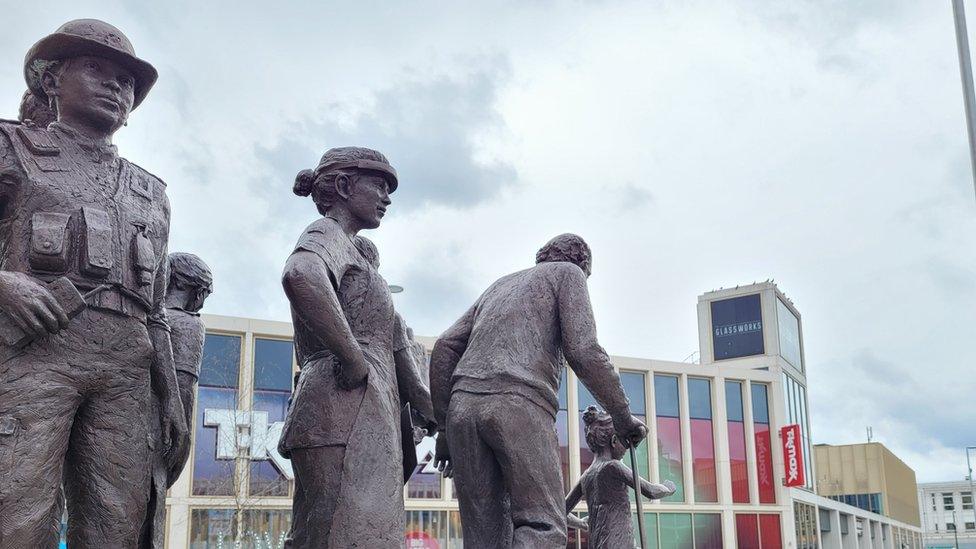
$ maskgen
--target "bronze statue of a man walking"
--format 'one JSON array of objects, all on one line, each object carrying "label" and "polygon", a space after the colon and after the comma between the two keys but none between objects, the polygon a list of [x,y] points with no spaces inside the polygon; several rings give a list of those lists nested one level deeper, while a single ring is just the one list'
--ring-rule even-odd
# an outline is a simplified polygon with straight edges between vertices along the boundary
[{"label": "bronze statue of a man walking", "polygon": [[[8,336],[0,346],[0,549],[56,547],[62,510],[60,492],[63,483],[68,513],[68,546],[133,548],[138,545],[150,491],[148,423],[151,384],[161,399],[163,440],[175,456],[187,442],[187,428],[179,396],[163,300],[167,285],[166,264],[170,215],[164,182],[119,156],[110,140],[156,81],[156,70],[135,55],[132,46],[119,29],[95,19],[70,21],[32,47],[25,58],[25,74],[29,90],[51,106],[58,120],[45,127],[0,121],[0,326]],[[64,289],[85,293],[87,305],[65,310]]]},{"label": "bronze statue of a man walking", "polygon": [[481,548],[557,548],[566,546],[566,521],[555,424],[558,405],[557,392],[564,359],[611,416],[619,437],[634,444],[646,437],[646,426],[629,412],[629,403],[608,355],[599,344],[585,279],[590,275],[591,255],[588,245],[575,234],[558,235],[538,251],[534,267],[505,276],[489,287],[466,313],[438,339],[431,354],[430,377],[435,419],[440,427],[435,460],[441,470],[453,470],[466,546]]}]

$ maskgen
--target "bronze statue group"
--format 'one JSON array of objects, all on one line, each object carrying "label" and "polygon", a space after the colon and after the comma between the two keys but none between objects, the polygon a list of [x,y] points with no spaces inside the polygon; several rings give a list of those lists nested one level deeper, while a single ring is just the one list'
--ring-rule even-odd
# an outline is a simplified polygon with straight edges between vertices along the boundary
[{"label": "bronze statue group", "polygon": [[[292,191],[313,201],[321,216],[301,233],[280,278],[291,308],[299,373],[278,447],[296,472],[291,529],[285,546],[296,548],[390,548],[404,545],[403,485],[412,471],[414,433],[404,428],[412,418],[437,437],[435,464],[455,482],[466,548],[558,548],[567,544],[567,517],[582,498],[587,501],[590,547],[634,547],[629,491],[636,479],[620,458],[648,435],[645,425],[634,416],[609,357],[599,344],[586,284],[593,262],[588,244],[575,234],[558,235],[538,250],[535,266],[500,278],[435,342],[428,369],[410,331],[395,309],[374,244],[358,233],[379,227],[401,182],[385,155],[365,147],[340,147],[327,150],[315,167],[298,173]],[[97,20],[75,20],[39,41],[27,53],[24,69],[27,86],[18,121],[0,122],[0,549],[56,547],[62,512],[67,508],[69,548],[161,548],[166,488],[179,476],[188,458],[190,423],[205,331],[198,312],[214,287],[209,267],[193,254],[167,252],[170,210],[163,181],[119,156],[111,138],[148,94],[158,75],[117,28]],[[586,439],[597,458],[568,496],[563,494],[555,426],[560,373],[567,363],[604,408],[585,411]],[[675,488],[637,479],[646,498],[662,498]]]}]

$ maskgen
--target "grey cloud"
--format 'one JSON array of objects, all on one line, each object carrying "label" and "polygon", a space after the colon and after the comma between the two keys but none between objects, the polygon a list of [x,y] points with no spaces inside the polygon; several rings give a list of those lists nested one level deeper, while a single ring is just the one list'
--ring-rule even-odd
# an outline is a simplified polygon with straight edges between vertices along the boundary
[{"label": "grey cloud", "polygon": [[655,198],[653,193],[647,189],[633,183],[628,183],[615,191],[617,196],[616,204],[623,211],[627,212],[639,210],[648,205],[653,203]]},{"label": "grey cloud", "polygon": [[[848,424],[852,417],[866,426],[884,424],[889,438],[919,448],[919,441],[934,441],[946,447],[961,447],[971,443],[971,418],[952,406],[942,405],[947,402],[965,402],[967,397],[962,387],[953,388],[940,373],[940,365],[908,363],[901,359],[879,357],[873,350],[860,349],[847,362],[824,362],[820,366],[825,370],[810,387],[810,400],[816,411],[815,418],[826,419],[825,425],[811,425],[816,442],[836,442],[823,439],[822,433],[831,429],[829,423]],[[832,372],[847,382],[840,386],[830,380]],[[835,391],[825,391],[819,380],[823,376]]]},{"label": "grey cloud", "polygon": [[[470,207],[496,197],[502,189],[516,183],[517,175],[513,165],[502,161],[478,162],[475,142],[478,132],[504,130],[503,123],[495,108],[499,90],[508,78],[508,65],[501,57],[475,60],[470,74],[434,78],[429,80],[405,79],[377,93],[372,108],[355,118],[352,124],[340,124],[334,119],[299,121],[293,132],[269,148],[259,145],[255,155],[282,184],[289,182],[300,169],[313,168],[324,151],[333,146],[356,145],[366,146],[383,151],[397,170],[402,186],[410,186],[410,192],[396,197],[393,208],[405,212],[429,205],[446,205],[456,207]],[[280,188],[259,180],[254,187],[255,192],[279,197]],[[335,111],[340,111],[342,106],[332,105]]]}]

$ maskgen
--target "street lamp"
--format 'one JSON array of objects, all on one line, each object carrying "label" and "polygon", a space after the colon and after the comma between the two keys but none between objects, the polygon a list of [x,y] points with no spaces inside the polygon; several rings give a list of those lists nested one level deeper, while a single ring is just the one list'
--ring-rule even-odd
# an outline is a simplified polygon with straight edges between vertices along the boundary
[{"label": "street lamp", "polygon": [[403,287],[398,285],[394,285],[390,284],[392,285],[388,285],[389,291],[393,294],[400,293],[404,291]]},{"label": "street lamp", "polygon": [[[976,450],[976,446],[967,446],[966,450],[968,477],[970,485],[970,498],[972,510],[974,514],[974,517],[976,517],[976,491],[974,488],[973,471],[970,459],[970,450]],[[963,512],[965,509],[963,503]],[[964,523],[965,521],[965,513],[964,516]],[[976,518],[973,521],[976,522]]]}]

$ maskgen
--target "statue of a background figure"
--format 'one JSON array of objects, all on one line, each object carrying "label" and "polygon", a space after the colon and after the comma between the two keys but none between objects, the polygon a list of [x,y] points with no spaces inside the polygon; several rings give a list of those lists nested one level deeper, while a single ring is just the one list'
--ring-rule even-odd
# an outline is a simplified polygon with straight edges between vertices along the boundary
[{"label": "statue of a background figure", "polygon": [[163,300],[166,288],[166,250],[169,228],[169,206],[163,182],[118,155],[110,140],[154,84],[157,71],[134,55],[132,46],[118,29],[98,20],[76,20],[35,44],[25,58],[25,75],[30,92],[48,104],[58,119],[47,127],[0,121],[0,331],[4,337],[0,347],[0,548],[56,547],[62,510],[60,492],[63,481],[68,513],[68,545],[76,547],[135,547],[139,541],[150,489],[147,420],[152,382],[162,398],[164,443],[175,456],[189,440],[179,397]]},{"label": "statue of a background figure", "polygon": [[[410,432],[401,432],[401,437],[411,437],[414,448],[427,435],[433,435],[436,428],[429,391],[429,378],[425,352],[422,345],[414,339],[413,331],[405,322],[400,314],[396,313],[395,330],[406,332],[397,336],[395,341],[407,343],[407,348],[395,349],[394,360],[397,365],[398,384],[401,406],[406,403],[413,403],[410,412],[413,424]],[[357,235],[353,240],[355,246],[366,260],[378,271],[380,265],[378,249],[372,241],[361,235]],[[410,474],[417,461],[411,458],[416,453],[404,457],[405,465],[411,463]],[[409,380],[399,379],[404,375],[411,375]],[[416,394],[407,394],[408,390],[416,391]]]},{"label": "statue of a background figure", "polygon": [[[197,384],[205,337],[205,326],[199,312],[202,308],[206,299],[213,291],[213,277],[209,266],[194,254],[181,252],[168,254],[169,281],[165,302],[171,333],[172,346],[180,397],[184,409],[187,426],[191,425]],[[153,403],[154,414],[150,416],[149,428],[154,448],[152,468],[152,490],[147,515],[142,547],[155,549],[163,547],[165,524],[165,503],[166,491],[177,480],[189,457],[189,446],[185,446],[180,454],[170,459],[161,443],[160,420],[160,401],[154,394]]]},{"label": "statue of a background figure", "polygon": [[637,443],[646,436],[646,426],[629,412],[629,403],[608,355],[598,343],[586,282],[590,273],[591,257],[589,246],[577,235],[565,234],[554,238],[537,253],[534,267],[505,276],[489,287],[469,310],[437,340],[431,355],[430,375],[435,417],[440,429],[435,460],[439,468],[455,477],[465,544],[475,548],[508,547],[556,548],[566,546],[566,516],[555,426],[563,355],[585,386],[611,414],[620,437]]},{"label": "statue of a background figure", "polygon": [[[292,528],[286,546],[299,548],[402,547],[404,536],[403,480],[398,383],[410,378],[409,372],[399,372],[400,361],[394,361],[395,350],[408,348],[402,330],[396,330],[396,316],[387,283],[351,241],[360,230],[378,228],[398,184],[396,173],[383,154],[368,148],[346,147],[327,150],[315,170],[303,170],[296,178],[294,193],[312,197],[322,217],[307,227],[285,265],[282,282],[291,306],[295,335],[294,340],[301,373],[286,419],[279,445],[280,453],[291,460],[295,475]],[[408,395],[423,392],[407,388]]]},{"label": "statue of a background figure", "polygon": [[[626,449],[615,433],[611,417],[590,405],[583,414],[586,441],[595,458],[566,498],[566,509],[569,514],[582,498],[587,502],[588,515],[587,520],[589,533],[588,547],[592,549],[622,549],[635,547],[629,490],[634,488],[633,471],[621,461]],[[641,478],[641,494],[650,499],[660,499],[673,494],[677,488],[669,479],[663,484],[651,483]]]}]

